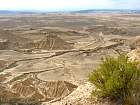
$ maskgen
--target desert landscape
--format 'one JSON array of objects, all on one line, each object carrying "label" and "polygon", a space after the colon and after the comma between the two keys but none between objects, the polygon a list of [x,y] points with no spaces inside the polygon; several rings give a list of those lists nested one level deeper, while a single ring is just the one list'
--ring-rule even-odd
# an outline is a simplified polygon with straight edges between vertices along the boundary
[{"label": "desert landscape", "polygon": [[[100,65],[101,59],[108,55],[110,56],[117,57],[121,53],[129,53],[133,50],[139,48],[140,34],[140,14],[136,12],[128,13],[130,12],[98,12],[89,12],[85,13],[75,12],[66,13],[33,13],[25,14],[27,13],[7,14],[1,14],[0,17],[0,90],[0,101],[5,105],[11,105],[12,102],[19,101],[18,105],[25,105],[24,102],[29,102],[29,105],[110,105],[107,103],[104,104],[100,103],[93,103],[89,101],[90,93],[94,88],[88,80],[89,73],[90,73]],[[137,57],[134,53],[130,53],[130,57]]]}]

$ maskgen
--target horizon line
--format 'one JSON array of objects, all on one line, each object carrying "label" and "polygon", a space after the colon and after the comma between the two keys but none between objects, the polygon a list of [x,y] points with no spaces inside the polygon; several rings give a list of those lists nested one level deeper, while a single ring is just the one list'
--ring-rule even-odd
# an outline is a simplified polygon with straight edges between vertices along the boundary
[{"label": "horizon line", "polygon": [[118,11],[117,10],[119,11],[120,10],[124,11],[122,10],[127,11],[134,11],[132,10],[136,11],[134,10],[140,11],[140,9],[117,9],[113,8],[115,9],[82,9],[76,10],[78,9],[74,10],[46,10],[32,9],[0,9],[0,11],[8,11],[11,12],[9,11],[13,12],[12,11],[18,12],[22,11],[20,12],[24,11],[31,12],[68,12],[81,11],[92,10],[96,10],[94,11],[99,10],[107,10],[105,11],[114,10]]}]

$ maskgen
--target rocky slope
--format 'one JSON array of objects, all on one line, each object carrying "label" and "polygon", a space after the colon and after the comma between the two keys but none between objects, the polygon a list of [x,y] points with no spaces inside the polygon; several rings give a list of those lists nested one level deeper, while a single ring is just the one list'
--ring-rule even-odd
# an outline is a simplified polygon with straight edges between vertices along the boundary
[{"label": "rocky slope", "polygon": [[[44,101],[46,102],[51,100],[60,99],[66,97],[68,95],[77,88],[77,86],[70,83],[66,81],[41,81],[34,77],[36,76],[32,74],[28,74],[26,75],[22,75],[15,78],[10,81],[5,85],[2,86],[2,83],[0,89],[1,87],[0,98],[1,102],[10,102],[15,99],[27,99],[39,101]],[[3,79],[6,75],[0,75],[1,77],[1,82],[2,80],[6,80],[6,78],[4,79]],[[9,75],[7,73],[7,77],[11,75]]]}]

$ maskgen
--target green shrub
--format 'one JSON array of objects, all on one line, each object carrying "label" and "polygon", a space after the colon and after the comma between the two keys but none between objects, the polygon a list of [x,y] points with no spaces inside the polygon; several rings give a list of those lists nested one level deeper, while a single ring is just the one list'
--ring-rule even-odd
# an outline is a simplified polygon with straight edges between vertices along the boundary
[{"label": "green shrub", "polygon": [[137,79],[135,78],[136,79],[132,81],[135,82],[132,84],[134,84],[132,88],[129,92],[129,93],[125,98],[125,100],[124,105],[140,105],[140,77],[138,77],[138,75],[140,75],[140,74],[139,74],[135,76],[137,76]]},{"label": "green shrub", "polygon": [[[110,57],[105,57],[107,58],[103,59],[101,65],[100,63],[100,67],[92,72],[89,77],[90,82],[94,84],[97,88],[97,90],[93,92],[93,94],[98,96],[99,97],[109,97],[111,99],[122,100],[123,104],[128,98],[128,96],[134,96],[134,93],[133,95],[132,90],[134,90],[134,86],[136,85],[134,81],[138,80],[139,76],[140,78],[139,71],[140,71],[137,67],[138,63],[136,62],[131,62],[129,61],[127,56],[123,55],[121,55],[116,58]],[[137,92],[139,93],[140,91],[135,92],[137,93]]]}]

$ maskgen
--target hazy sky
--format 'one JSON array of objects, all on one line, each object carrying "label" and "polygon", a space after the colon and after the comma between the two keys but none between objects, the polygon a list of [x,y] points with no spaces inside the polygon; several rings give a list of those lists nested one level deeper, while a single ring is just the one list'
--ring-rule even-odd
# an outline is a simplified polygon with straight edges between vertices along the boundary
[{"label": "hazy sky", "polygon": [[0,10],[38,10],[55,11],[74,10],[91,9],[140,9],[140,0],[0,0]]}]

